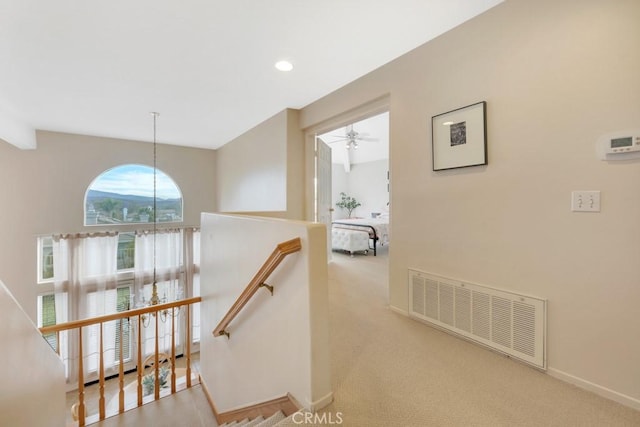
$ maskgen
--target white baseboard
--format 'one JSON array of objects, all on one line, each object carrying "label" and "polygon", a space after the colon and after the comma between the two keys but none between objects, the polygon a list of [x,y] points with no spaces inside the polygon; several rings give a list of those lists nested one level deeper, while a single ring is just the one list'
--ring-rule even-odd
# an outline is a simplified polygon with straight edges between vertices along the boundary
[{"label": "white baseboard", "polygon": [[585,380],[554,368],[549,367],[546,372],[551,376],[574,385],[578,387],[592,392],[598,395],[632,408],[636,410],[640,410],[640,400],[615,391],[594,383]]},{"label": "white baseboard", "polygon": [[329,393],[323,397],[315,401],[311,402],[307,401],[306,408],[307,409],[311,412],[315,412],[325,407],[331,403],[332,403],[333,399],[333,392]]},{"label": "white baseboard", "polygon": [[390,305],[389,304],[389,309],[394,312],[400,314],[404,316],[409,317],[409,313],[408,310],[404,310],[394,306]]}]

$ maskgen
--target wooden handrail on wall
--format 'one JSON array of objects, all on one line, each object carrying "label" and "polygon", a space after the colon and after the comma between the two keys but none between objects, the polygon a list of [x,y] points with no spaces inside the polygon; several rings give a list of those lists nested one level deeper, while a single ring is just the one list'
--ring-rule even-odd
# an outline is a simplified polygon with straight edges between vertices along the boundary
[{"label": "wooden handrail on wall", "polygon": [[[138,324],[142,326],[145,315],[149,320],[154,319],[155,327],[155,355],[153,364],[155,377],[154,400],[160,399],[158,328],[158,323],[162,313],[171,320],[171,344],[170,367],[171,393],[176,393],[175,352],[175,319],[174,310],[185,307],[185,344],[186,368],[185,372],[186,388],[191,387],[191,305],[202,301],[201,297],[194,297],[176,301],[144,307],[102,316],[74,321],[39,328],[42,335],[56,333],[58,344],[60,340],[59,333],[68,330],[78,330],[78,401],[74,406],[74,415],[77,419],[79,426],[85,426],[86,420],[85,395],[84,388],[83,349],[82,328],[93,325],[100,325],[99,336],[100,347],[99,358],[99,420],[106,419],[104,384],[105,386],[105,376],[102,341],[103,324],[107,322],[122,319],[138,318]],[[143,402],[142,380],[144,368],[142,358],[141,327],[137,327],[138,347],[137,362],[137,406],[141,406]],[[123,343],[120,339],[119,380],[118,413],[123,413],[125,409]],[[123,333],[123,322],[120,322],[119,329],[120,337]],[[151,321],[148,326],[152,326]]]},{"label": "wooden handrail on wall", "polygon": [[273,295],[273,287],[266,284],[265,282],[286,256],[301,250],[301,242],[300,238],[296,238],[278,244],[271,254],[223,318],[213,331],[213,336],[221,336],[225,335],[229,338],[230,334],[226,329],[230,323],[254,295],[260,287],[267,287]]}]

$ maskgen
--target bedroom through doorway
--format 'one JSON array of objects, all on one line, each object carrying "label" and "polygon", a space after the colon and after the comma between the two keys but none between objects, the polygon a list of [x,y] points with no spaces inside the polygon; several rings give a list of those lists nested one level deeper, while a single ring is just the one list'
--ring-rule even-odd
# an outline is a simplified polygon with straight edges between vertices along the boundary
[{"label": "bedroom through doorway", "polygon": [[[388,251],[390,243],[390,184],[389,161],[389,112],[385,111],[347,124],[335,129],[318,135],[318,145],[324,143],[330,150],[331,165],[329,177],[326,172],[317,174],[317,190],[319,199],[322,191],[329,192],[328,200],[330,216],[330,231],[328,237],[332,257],[350,257],[354,262],[371,257],[376,257],[378,262],[388,258]],[[331,185],[326,185],[329,180]]]}]

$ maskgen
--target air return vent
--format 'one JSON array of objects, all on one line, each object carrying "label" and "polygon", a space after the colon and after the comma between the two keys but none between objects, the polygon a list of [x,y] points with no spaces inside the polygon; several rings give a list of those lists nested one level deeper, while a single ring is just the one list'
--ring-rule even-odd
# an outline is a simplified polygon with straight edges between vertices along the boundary
[{"label": "air return vent", "polygon": [[546,316],[546,300],[518,294],[474,284],[449,279],[411,269],[409,271],[410,316],[457,334],[468,339],[490,347],[541,369],[546,369],[545,344]]}]

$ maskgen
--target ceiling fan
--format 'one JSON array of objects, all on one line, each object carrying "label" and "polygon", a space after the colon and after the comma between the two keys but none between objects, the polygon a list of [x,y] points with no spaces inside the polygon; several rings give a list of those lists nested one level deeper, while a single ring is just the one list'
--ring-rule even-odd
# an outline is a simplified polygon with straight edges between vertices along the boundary
[{"label": "ceiling fan", "polygon": [[327,142],[328,144],[332,144],[343,141],[347,141],[345,146],[347,150],[352,149],[358,149],[360,141],[378,141],[378,138],[373,138],[367,137],[367,134],[357,132],[353,128],[353,123],[345,128],[345,133],[344,137],[339,137],[336,139]]}]

